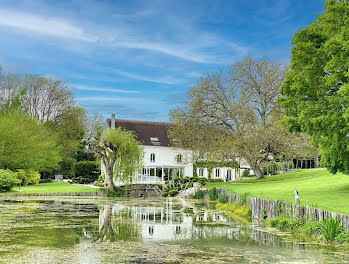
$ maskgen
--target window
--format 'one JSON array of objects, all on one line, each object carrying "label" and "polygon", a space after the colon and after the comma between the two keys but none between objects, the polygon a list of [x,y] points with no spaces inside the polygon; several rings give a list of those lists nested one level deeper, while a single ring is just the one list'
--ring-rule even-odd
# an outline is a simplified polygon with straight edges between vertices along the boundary
[{"label": "window", "polygon": [[182,155],[180,154],[179,153],[176,157],[177,164],[178,163],[182,163]]},{"label": "window", "polygon": [[155,162],[155,155],[156,154],[152,153],[150,155],[150,162]]},{"label": "window", "polygon": [[145,168],[143,168],[142,173],[143,175],[147,175],[147,169]]},{"label": "window", "polygon": [[151,235],[151,237],[154,233],[154,226],[149,226],[149,235]]},{"label": "window", "polygon": [[232,170],[230,169],[227,170],[226,179],[227,181],[231,181],[232,175]]},{"label": "window", "polygon": [[215,169],[215,177],[218,178],[220,177],[220,169]]},{"label": "window", "polygon": [[150,137],[151,142],[159,142],[159,139],[156,137]]},{"label": "window", "polygon": [[155,176],[156,175],[155,168],[150,168],[149,171],[149,176]]},{"label": "window", "polygon": [[199,176],[199,177],[203,177],[204,175],[204,169],[203,168],[199,168],[198,172]]}]

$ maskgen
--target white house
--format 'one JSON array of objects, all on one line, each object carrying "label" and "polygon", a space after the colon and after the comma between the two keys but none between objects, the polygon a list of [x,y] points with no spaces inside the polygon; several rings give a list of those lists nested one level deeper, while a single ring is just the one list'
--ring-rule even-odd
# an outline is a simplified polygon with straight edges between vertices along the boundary
[{"label": "white house", "polygon": [[[169,123],[125,120],[115,119],[115,115],[112,115],[112,118],[106,120],[106,129],[120,127],[129,131],[134,131],[137,139],[142,144],[144,151],[144,167],[142,171],[134,180],[134,183],[144,184],[145,183],[153,184],[158,183],[163,183],[164,181],[171,180],[177,177],[193,177],[192,151],[180,148],[176,148],[171,146],[168,136],[168,127]],[[101,170],[102,174],[105,169],[102,162]]]},{"label": "white house", "polygon": [[[168,129],[169,123],[126,120],[116,119],[114,113],[111,119],[106,119],[105,129],[120,127],[126,130],[135,132],[136,138],[142,145],[144,149],[144,168],[134,180],[134,183],[143,184],[160,184],[165,182],[163,181],[171,180],[177,177],[194,177],[194,170],[193,161],[194,159],[192,150],[185,149],[171,146],[171,143],[168,137]],[[250,169],[245,166],[242,166],[238,169],[227,167],[221,167],[213,168],[210,178],[208,174],[208,168],[196,168],[196,174],[201,177],[216,179],[221,179],[225,181],[234,181],[240,178],[243,169]],[[102,162],[101,168],[102,174],[105,170],[103,163]]]}]

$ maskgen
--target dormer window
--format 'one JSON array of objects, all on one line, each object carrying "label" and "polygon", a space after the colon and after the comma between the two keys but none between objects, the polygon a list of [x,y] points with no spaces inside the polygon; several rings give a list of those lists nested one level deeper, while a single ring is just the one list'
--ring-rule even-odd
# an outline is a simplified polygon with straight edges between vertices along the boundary
[{"label": "dormer window", "polygon": [[155,155],[156,154],[152,153],[150,155],[150,162],[155,162]]},{"label": "dormer window", "polygon": [[182,155],[180,154],[179,153],[176,157],[177,164],[178,163],[182,163]]}]

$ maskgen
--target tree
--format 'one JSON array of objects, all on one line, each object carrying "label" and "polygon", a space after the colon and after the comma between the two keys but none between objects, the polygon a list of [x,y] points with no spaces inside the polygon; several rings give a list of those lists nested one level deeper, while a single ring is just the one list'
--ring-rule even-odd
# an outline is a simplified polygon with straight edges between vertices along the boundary
[{"label": "tree", "polygon": [[0,169],[9,169],[14,171],[18,169],[26,169],[38,171],[41,170],[51,170],[57,168],[60,158],[59,152],[60,150],[55,141],[55,137],[36,119],[30,117],[27,113],[14,110],[7,111],[0,111]]},{"label": "tree", "polygon": [[173,141],[181,146],[191,148],[201,155],[206,154],[209,160],[227,160],[239,157],[244,158],[253,170],[257,178],[263,178],[261,168],[262,164],[270,159],[284,156],[294,143],[289,132],[278,123],[282,111],[277,102],[280,87],[287,71],[287,67],[270,61],[266,59],[255,60],[249,56],[233,65],[228,77],[226,79],[221,73],[215,74],[208,74],[193,88],[189,91],[188,100],[184,106],[171,112],[171,120],[174,124],[170,128],[169,134]]},{"label": "tree", "polygon": [[292,131],[300,131],[308,133],[312,138],[314,144],[320,147],[322,160],[328,169],[333,173],[339,171],[349,174],[349,123],[348,119],[349,113],[349,44],[349,2],[345,0],[327,0],[324,14],[318,16],[318,20],[306,28],[297,32],[292,41],[293,46],[290,69],[281,91],[283,97],[280,101],[285,110],[286,117],[285,122]]},{"label": "tree", "polygon": [[142,166],[143,154],[143,150],[139,143],[135,138],[134,133],[118,128],[113,129],[108,129],[102,133],[100,140],[90,139],[90,149],[101,158],[105,169],[105,178],[104,185],[110,189],[113,189],[114,185],[114,179],[119,180],[126,184],[131,183],[135,175],[140,172]]},{"label": "tree", "polygon": [[64,112],[59,115],[55,121],[48,121],[44,124],[56,135],[57,143],[60,147],[60,154],[62,159],[60,163],[60,167],[58,172],[66,176],[72,176],[73,172],[73,165],[76,160],[74,158],[77,152],[80,150],[82,141],[83,141],[85,134],[85,130],[86,114],[84,109],[77,107],[73,107],[68,109]]}]

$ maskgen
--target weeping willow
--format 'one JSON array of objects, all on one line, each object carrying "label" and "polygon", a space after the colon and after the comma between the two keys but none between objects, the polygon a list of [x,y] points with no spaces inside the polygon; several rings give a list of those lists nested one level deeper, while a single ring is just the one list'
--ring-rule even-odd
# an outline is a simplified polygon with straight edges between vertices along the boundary
[{"label": "weeping willow", "polygon": [[133,179],[140,171],[143,165],[142,163],[143,159],[143,149],[135,138],[134,132],[127,131],[120,128],[105,130],[101,137],[101,139],[97,147],[97,152],[101,158],[106,168],[105,181],[105,185],[110,188],[113,188],[114,180],[118,180],[126,184],[132,183]]}]

